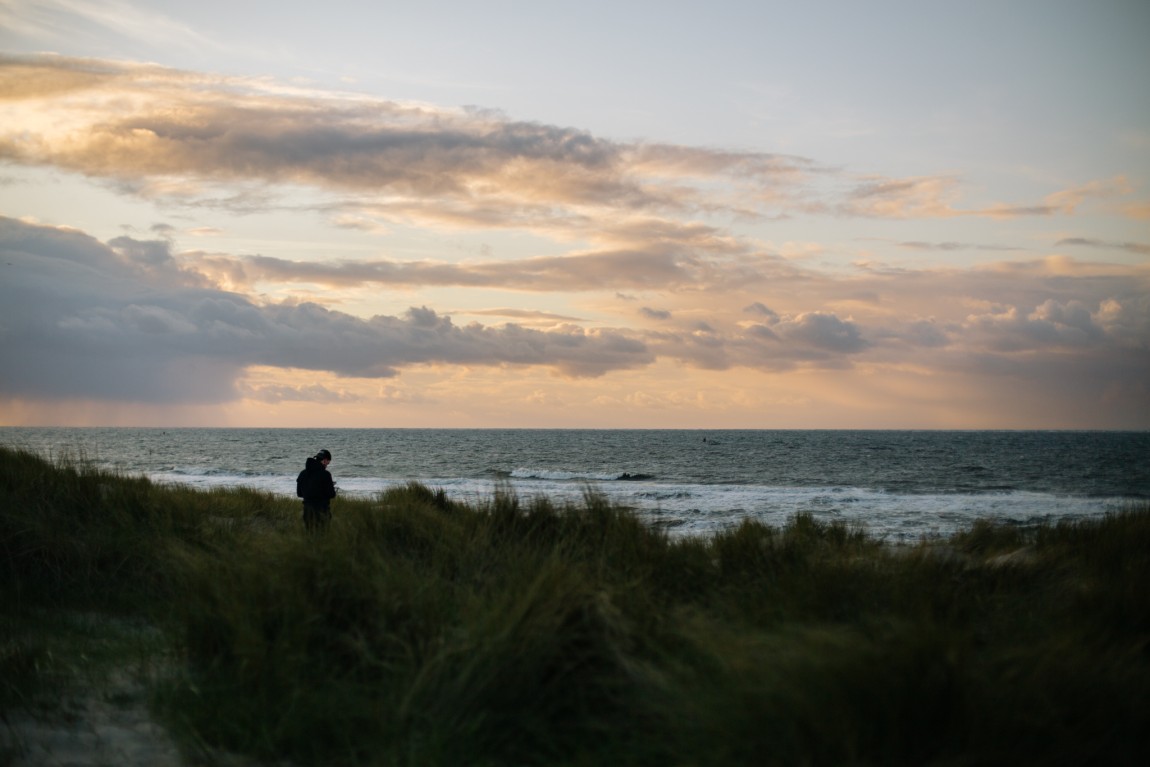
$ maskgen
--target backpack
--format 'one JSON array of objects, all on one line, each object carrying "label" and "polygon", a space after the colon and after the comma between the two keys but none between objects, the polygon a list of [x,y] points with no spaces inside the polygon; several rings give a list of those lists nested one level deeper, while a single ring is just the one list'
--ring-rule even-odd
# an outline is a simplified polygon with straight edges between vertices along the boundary
[{"label": "backpack", "polygon": [[306,469],[297,476],[296,489],[297,498],[306,498],[311,487],[311,478],[308,471]]}]

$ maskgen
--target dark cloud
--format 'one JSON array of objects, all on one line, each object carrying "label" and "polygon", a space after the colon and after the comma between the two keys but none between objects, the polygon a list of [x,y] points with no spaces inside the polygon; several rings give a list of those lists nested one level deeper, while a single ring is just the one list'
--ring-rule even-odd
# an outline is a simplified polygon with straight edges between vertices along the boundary
[{"label": "dark cloud", "polygon": [[512,325],[496,328],[473,324],[460,327],[429,308],[414,308],[404,317],[374,317],[366,320],[311,304],[261,306],[240,295],[198,285],[176,267],[161,241],[142,242],[120,238],[106,245],[78,232],[30,225],[0,217],[0,254],[6,264],[5,280],[0,285],[0,352],[7,363],[0,379],[0,390],[6,395],[76,397],[155,402],[221,402],[237,397],[234,382],[245,366],[258,365],[328,371],[347,376],[388,377],[411,364],[538,365],[572,376],[592,376],[649,364],[654,358],[641,339],[623,331],[583,329],[569,324],[545,332]]},{"label": "dark cloud", "polygon": [[768,320],[778,320],[778,314],[760,302],[755,302],[744,308],[744,312],[761,316],[768,318]]},{"label": "dark cloud", "polygon": [[[854,323],[818,313],[780,319],[764,307],[754,310],[774,323],[763,348],[763,330],[724,332],[711,323],[695,323],[693,332],[650,335],[623,329],[586,329],[572,323],[554,324],[543,331],[515,324],[495,327],[472,323],[461,325],[427,307],[413,307],[403,317],[381,316],[363,319],[313,304],[257,304],[245,296],[212,287],[172,255],[168,241],[118,237],[104,244],[81,232],[33,225],[0,217],[0,254],[11,266],[0,289],[0,350],[6,360],[21,360],[0,375],[0,391],[9,396],[73,397],[162,403],[221,402],[239,397],[235,383],[246,367],[255,365],[330,372],[342,376],[387,378],[414,364],[543,366],[566,376],[593,376],[649,365],[661,354],[694,366],[718,369],[739,365],[772,368],[799,360],[836,365],[867,347]],[[648,278],[661,285],[680,279],[672,261],[656,260]],[[605,284],[617,270],[588,257]],[[297,396],[283,389],[260,393],[264,399]],[[670,319],[671,311],[647,308],[647,316]],[[312,390],[298,396],[321,397],[324,393]]]},{"label": "dark cloud", "polygon": [[944,324],[931,319],[913,321],[907,324],[898,335],[903,340],[913,345],[923,347],[945,347],[950,341],[948,330]]},{"label": "dark cloud", "polygon": [[1036,217],[1049,216],[1066,211],[1063,207],[1052,205],[1010,206],[997,206],[993,211],[995,215],[1003,217]]},{"label": "dark cloud", "polygon": [[386,286],[452,286],[540,291],[583,291],[610,288],[670,288],[714,283],[721,275],[721,267],[684,248],[670,245],[653,244],[648,247],[557,256],[458,264],[445,262],[353,261],[326,263],[295,261],[263,256],[237,258],[215,254],[186,254],[189,267],[236,286],[251,286],[259,282],[308,283],[337,287],[350,287],[375,284]]},{"label": "dark cloud", "polygon": [[154,284],[179,285],[208,287],[211,283],[198,273],[186,269],[171,255],[171,242],[167,240],[140,240],[122,236],[111,240],[106,244],[119,258],[124,267],[138,276]]},{"label": "dark cloud", "polygon": [[781,339],[770,326],[758,323],[754,323],[746,327],[745,331],[750,339],[757,340],[766,340],[781,343]]},{"label": "dark cloud", "polygon": [[1150,245],[1131,242],[1110,242],[1089,238],[1074,237],[1060,239],[1055,245],[1056,247],[1065,246],[1073,246],[1090,247],[1111,250],[1120,250],[1142,255],[1150,255]]},{"label": "dark cloud", "polygon": [[898,243],[899,247],[917,250],[944,251],[945,252],[968,249],[960,243],[949,242],[939,243],[933,243],[917,241],[908,241]]},{"label": "dark cloud", "polygon": [[860,352],[870,344],[863,339],[861,331],[856,323],[841,319],[834,315],[821,312],[812,312],[802,314],[792,319],[780,321],[774,329],[784,339],[798,342],[811,348],[828,352],[842,354],[850,354]]},{"label": "dark cloud", "polygon": [[650,342],[659,355],[676,359],[691,366],[717,370],[742,367],[771,371],[787,370],[800,365],[811,367],[842,368],[852,366],[851,358],[866,351],[872,345],[862,337],[862,329],[855,323],[830,313],[812,312],[793,316],[770,316],[766,323],[749,323],[736,329],[724,331],[707,322],[695,322],[690,332],[665,332],[649,334]]},{"label": "dark cloud", "polygon": [[[878,314],[868,320],[843,317],[832,311],[779,312],[756,300],[737,310],[711,306],[707,321],[693,321],[688,328],[651,332],[618,328],[583,328],[567,317],[543,311],[519,315],[544,326],[459,324],[428,306],[413,307],[402,316],[360,318],[313,304],[260,304],[243,295],[213,287],[182,258],[172,255],[168,241],[118,237],[104,244],[81,232],[0,219],[0,357],[0,393],[7,396],[98,399],[160,403],[213,403],[247,396],[265,401],[346,401],[343,392],[304,387],[236,389],[245,369],[252,366],[308,370],[350,377],[389,378],[414,365],[538,366],[566,376],[596,376],[646,366],[661,358],[712,371],[737,367],[776,371],[802,366],[842,369],[863,358],[946,369],[958,360],[974,360],[983,374],[1020,376],[1027,363],[1052,356],[1097,361],[1079,374],[1094,381],[1094,390],[1139,391],[1120,371],[1150,371],[1150,305],[1144,285],[1125,268],[1078,264],[1058,258],[979,269],[889,274],[880,271],[840,282],[807,274],[797,284],[845,300],[863,295]],[[545,284],[541,275],[567,270],[553,285],[566,287],[584,269],[605,287],[614,261],[576,258],[529,262],[519,284]],[[702,295],[688,286],[679,295],[665,286],[685,284],[681,265],[672,260],[654,260],[667,300],[677,309],[645,307],[646,316],[673,319],[682,301]],[[915,295],[933,312],[970,303],[966,315],[937,321],[905,310],[900,320],[887,311],[897,291],[902,306]],[[478,310],[485,312],[515,317],[523,310]],[[791,288],[780,282],[769,294],[784,296]],[[507,279],[513,265],[494,264]],[[234,269],[249,265],[221,255]],[[726,265],[737,273],[742,268],[737,260]]]},{"label": "dark cloud", "polygon": [[1078,300],[1063,304],[1049,300],[1027,313],[1013,307],[1003,311],[972,316],[967,323],[973,332],[971,339],[991,350],[1009,352],[1085,348],[1093,345],[1105,335],[1105,329],[1096,322],[1089,309]]}]

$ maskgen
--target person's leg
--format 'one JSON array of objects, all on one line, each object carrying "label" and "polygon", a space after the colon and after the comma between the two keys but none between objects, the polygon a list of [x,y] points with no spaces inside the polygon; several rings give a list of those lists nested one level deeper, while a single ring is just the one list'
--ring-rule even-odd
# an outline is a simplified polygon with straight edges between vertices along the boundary
[{"label": "person's leg", "polygon": [[305,528],[308,532],[313,532],[324,529],[330,521],[332,515],[329,509],[318,506],[304,503],[303,519]]}]

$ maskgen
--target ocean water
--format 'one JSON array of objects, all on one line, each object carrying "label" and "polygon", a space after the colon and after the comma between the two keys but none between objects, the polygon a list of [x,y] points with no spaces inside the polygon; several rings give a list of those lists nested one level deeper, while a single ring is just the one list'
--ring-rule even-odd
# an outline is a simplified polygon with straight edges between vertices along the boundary
[{"label": "ocean water", "polygon": [[559,501],[581,499],[588,488],[635,509],[640,516],[676,535],[706,535],[749,518],[780,526],[797,511],[863,526],[875,537],[898,542],[951,535],[981,518],[1024,524],[1104,514],[1150,496],[1150,432],[644,430],[250,429],[32,428],[0,427],[0,444],[31,450],[47,457],[78,459],[116,471],[194,487],[243,486],[294,496],[294,479],[308,456],[325,447],[334,453],[331,469],[343,497],[372,497],[391,486],[417,480],[455,499],[474,502],[488,499],[500,488],[510,489],[526,500],[538,494]]}]

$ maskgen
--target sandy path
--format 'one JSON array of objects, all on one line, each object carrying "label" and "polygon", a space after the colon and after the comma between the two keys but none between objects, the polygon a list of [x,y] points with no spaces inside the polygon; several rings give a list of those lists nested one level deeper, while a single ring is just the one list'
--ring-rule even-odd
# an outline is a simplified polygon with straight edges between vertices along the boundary
[{"label": "sandy path", "polygon": [[186,763],[167,731],[152,718],[147,706],[146,692],[140,683],[123,674],[115,674],[108,679],[100,690],[85,690],[69,693],[58,708],[40,713],[21,713],[11,717],[4,727],[3,740],[14,767],[79,767],[116,765],[126,767],[183,767]]}]

